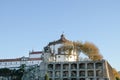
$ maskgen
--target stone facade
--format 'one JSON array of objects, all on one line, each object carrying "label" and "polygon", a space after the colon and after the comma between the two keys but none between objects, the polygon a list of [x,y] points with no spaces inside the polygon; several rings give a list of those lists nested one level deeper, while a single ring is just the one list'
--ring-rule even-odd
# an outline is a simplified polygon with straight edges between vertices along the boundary
[{"label": "stone facade", "polygon": [[100,60],[102,61],[86,61],[70,62],[49,62],[47,65],[47,72],[49,75],[50,80],[115,80],[115,79],[112,73],[106,73],[111,70],[111,68],[105,60]]}]

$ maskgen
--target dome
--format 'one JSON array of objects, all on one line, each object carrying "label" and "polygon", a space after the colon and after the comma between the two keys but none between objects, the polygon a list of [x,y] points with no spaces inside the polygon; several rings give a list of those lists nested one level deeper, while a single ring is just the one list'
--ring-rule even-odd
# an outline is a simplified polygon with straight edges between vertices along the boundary
[{"label": "dome", "polygon": [[64,35],[65,34],[62,34],[59,40],[53,41],[54,42],[49,42],[48,46],[59,44],[67,43],[71,43],[71,41],[67,40]]}]

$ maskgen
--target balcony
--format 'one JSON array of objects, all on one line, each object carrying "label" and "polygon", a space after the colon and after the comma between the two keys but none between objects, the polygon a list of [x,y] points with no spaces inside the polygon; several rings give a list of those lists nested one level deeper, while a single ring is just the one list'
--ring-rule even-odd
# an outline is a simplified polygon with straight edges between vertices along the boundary
[{"label": "balcony", "polygon": [[68,71],[64,71],[63,73],[63,77],[69,77],[69,75]]},{"label": "balcony", "polygon": [[71,69],[77,69],[77,64],[73,63],[72,65],[71,63]]},{"label": "balcony", "polygon": [[48,67],[49,70],[53,70],[53,64],[49,64]]},{"label": "balcony", "polygon": [[71,80],[77,80],[77,78],[71,78]]},{"label": "balcony", "polygon": [[48,71],[49,78],[50,77],[54,76],[53,75],[53,72],[52,71]]},{"label": "balcony", "polygon": [[92,76],[93,78],[94,74],[94,71],[90,70],[89,72],[88,70],[88,76]]},{"label": "balcony", "polygon": [[59,78],[55,78],[55,80],[62,80]]},{"label": "balcony", "polygon": [[55,71],[55,77],[60,77],[61,76],[60,71]]},{"label": "balcony", "polygon": [[68,68],[69,70],[69,64],[63,64],[63,69],[67,70]]},{"label": "balcony", "polygon": [[80,63],[79,65],[79,69],[85,69],[85,63]]},{"label": "balcony", "polygon": [[60,64],[56,64],[55,67],[56,70],[60,70],[61,69],[61,65]]},{"label": "balcony", "polygon": [[96,76],[101,77],[104,75],[101,73],[104,73],[100,70],[96,70]]},{"label": "balcony", "polygon": [[94,69],[94,64],[92,63],[88,63],[87,65],[87,69]]},{"label": "balcony", "polygon": [[81,78],[78,80],[85,80],[85,78]]},{"label": "balcony", "polygon": [[96,69],[102,69],[103,68],[103,64],[101,63],[96,63]]},{"label": "balcony", "polygon": [[77,76],[77,72],[76,71],[72,71],[71,73],[71,77],[76,77]]},{"label": "balcony", "polygon": [[67,78],[63,78],[63,80],[70,80]]},{"label": "balcony", "polygon": [[82,77],[80,76],[85,76],[85,71],[79,71],[79,76]]}]

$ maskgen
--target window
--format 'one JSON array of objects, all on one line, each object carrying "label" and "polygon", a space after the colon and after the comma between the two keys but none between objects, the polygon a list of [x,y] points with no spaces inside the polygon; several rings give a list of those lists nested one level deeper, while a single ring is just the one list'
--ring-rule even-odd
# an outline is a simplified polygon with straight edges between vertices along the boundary
[{"label": "window", "polygon": [[4,64],[7,65],[7,63]]}]

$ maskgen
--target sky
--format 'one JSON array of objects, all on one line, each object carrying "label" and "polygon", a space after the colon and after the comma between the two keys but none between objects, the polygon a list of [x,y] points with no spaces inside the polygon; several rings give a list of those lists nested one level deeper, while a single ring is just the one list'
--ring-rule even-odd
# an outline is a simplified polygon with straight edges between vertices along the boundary
[{"label": "sky", "polygon": [[12,58],[16,58],[24,56],[29,56],[29,51],[42,51],[45,46],[50,42],[59,39],[61,34],[64,33],[65,37],[70,40],[73,41],[79,41],[86,42],[86,41],[94,43],[99,49],[105,60],[107,60],[112,66],[114,68],[120,71],[120,19],[120,0],[0,0],[0,59]]}]

